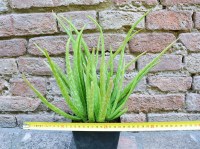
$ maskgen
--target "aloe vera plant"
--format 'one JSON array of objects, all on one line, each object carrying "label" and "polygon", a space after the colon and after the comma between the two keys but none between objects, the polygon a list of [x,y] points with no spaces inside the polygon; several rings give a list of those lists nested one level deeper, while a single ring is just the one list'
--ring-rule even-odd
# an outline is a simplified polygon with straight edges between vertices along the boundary
[{"label": "aloe vera plant", "polygon": [[[44,54],[48,61],[47,65],[50,69],[59,87],[63,97],[73,114],[69,114],[63,111],[49,102],[47,100],[26,78],[23,74],[24,80],[35,93],[47,107],[63,117],[76,121],[89,122],[106,122],[114,120],[119,117],[127,111],[125,105],[130,95],[133,91],[137,85],[140,80],[156,65],[163,54],[172,46],[175,41],[167,47],[155,58],[141,70],[138,73],[132,81],[124,88],[123,87],[124,75],[127,69],[141,57],[145,52],[139,55],[133,60],[127,64],[125,63],[124,54],[126,46],[130,39],[140,31],[135,31],[136,26],[141,22],[149,12],[146,12],[140,19],[134,23],[128,32],[123,42],[114,53],[111,46],[110,49],[110,56],[108,62],[106,62],[105,57],[105,52],[104,35],[101,26],[93,18],[89,17],[96,25],[100,32],[97,48],[93,48],[91,52],[89,48],[83,38],[83,34],[84,26],[80,31],[75,27],[71,21],[61,16],[55,16],[60,24],[63,28],[69,37],[69,38],[66,44],[65,63],[66,61],[66,72],[59,67],[51,58],[48,53],[46,49],[43,49],[36,45],[40,51]],[[114,59],[117,55],[121,55],[116,73],[114,73]],[[73,50],[73,62],[70,62],[70,51],[71,47]],[[97,71],[97,67],[100,62],[100,73],[98,77]],[[101,52],[101,58],[99,59],[99,52]],[[77,34],[75,37],[73,33]],[[67,22],[68,26],[65,25]]]}]

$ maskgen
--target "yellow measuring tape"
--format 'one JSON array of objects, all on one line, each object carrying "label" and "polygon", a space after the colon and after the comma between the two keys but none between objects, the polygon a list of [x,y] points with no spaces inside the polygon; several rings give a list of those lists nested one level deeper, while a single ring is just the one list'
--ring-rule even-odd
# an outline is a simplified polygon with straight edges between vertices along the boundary
[{"label": "yellow measuring tape", "polygon": [[23,126],[23,129],[45,130],[51,130],[70,131],[160,131],[179,130],[200,130],[200,121],[182,121],[180,122],[151,122],[131,123],[70,123],[50,122],[25,122]]}]

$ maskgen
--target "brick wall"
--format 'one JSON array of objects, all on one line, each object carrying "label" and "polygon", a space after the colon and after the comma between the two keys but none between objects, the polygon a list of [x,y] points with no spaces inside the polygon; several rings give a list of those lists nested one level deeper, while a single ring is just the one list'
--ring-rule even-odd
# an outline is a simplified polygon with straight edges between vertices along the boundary
[{"label": "brick wall", "polygon": [[[115,49],[121,44],[130,25],[134,22],[145,12],[151,7],[155,9],[138,25],[138,29],[143,29],[143,31],[132,39],[127,46],[126,51],[126,58],[128,62],[141,52],[148,51],[148,53],[142,57],[127,71],[125,83],[126,85],[136,74],[141,69],[165,47],[171,42],[179,37],[180,38],[167,54],[165,54],[159,64],[143,79],[130,97],[128,104],[128,113],[122,116],[122,122],[149,121],[159,121],[194,120],[200,119],[200,34],[198,30],[200,29],[200,0],[96,0],[45,0],[41,1],[35,0],[0,0],[0,127],[16,127],[21,126],[24,121],[66,121],[66,120],[47,109],[27,86],[23,81],[20,74],[24,72],[35,86],[47,97],[49,101],[66,111],[69,111],[52,76],[50,71],[43,62],[44,58],[41,53],[37,50],[33,43],[37,43],[42,47],[47,48],[50,54],[57,63],[64,69],[64,61],[65,43],[68,38],[58,24],[56,19],[53,16],[52,12],[72,19],[72,20],[79,30],[85,22],[87,26],[84,31],[84,37],[90,48],[96,46],[99,34],[95,26],[86,16],[89,15],[97,19],[104,29],[106,41],[106,49],[109,50],[109,44]],[[117,64],[117,58],[115,63]]]}]

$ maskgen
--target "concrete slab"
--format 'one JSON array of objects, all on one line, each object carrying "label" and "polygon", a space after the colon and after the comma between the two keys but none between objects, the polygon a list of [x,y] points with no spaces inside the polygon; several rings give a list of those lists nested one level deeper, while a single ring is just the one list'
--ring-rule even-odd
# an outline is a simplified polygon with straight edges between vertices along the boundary
[{"label": "concrete slab", "polygon": [[[169,131],[167,132],[134,132],[136,133],[128,132],[122,132],[120,136],[120,140],[119,142],[118,149],[200,149],[200,131]],[[25,130],[18,128],[0,128],[0,149],[75,149],[74,143],[72,137],[71,132],[57,131],[43,131],[29,130]]]}]

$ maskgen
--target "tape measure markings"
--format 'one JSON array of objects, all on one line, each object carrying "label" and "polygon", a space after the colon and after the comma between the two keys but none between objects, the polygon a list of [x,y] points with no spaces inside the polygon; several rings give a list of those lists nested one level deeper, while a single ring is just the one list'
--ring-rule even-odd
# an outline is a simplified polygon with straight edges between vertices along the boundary
[{"label": "tape measure markings", "polygon": [[72,131],[158,131],[177,130],[200,130],[200,121],[183,121],[179,122],[151,122],[131,123],[69,123],[49,122],[25,122],[23,126],[23,129],[27,129],[44,130],[53,130]]}]

